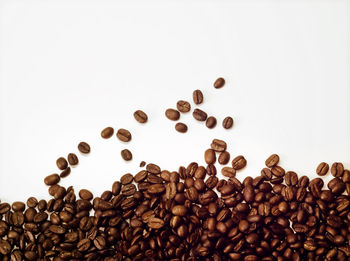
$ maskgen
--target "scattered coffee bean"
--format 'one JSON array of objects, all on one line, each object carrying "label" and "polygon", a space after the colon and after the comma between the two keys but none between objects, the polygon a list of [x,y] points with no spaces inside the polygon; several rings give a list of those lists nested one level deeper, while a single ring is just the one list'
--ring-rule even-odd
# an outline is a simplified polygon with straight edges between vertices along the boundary
[{"label": "scattered coffee bean", "polygon": [[270,168],[271,168],[278,164],[279,160],[279,156],[277,154],[273,154],[267,158],[265,162],[265,165]]},{"label": "scattered coffee bean", "polygon": [[178,132],[182,133],[186,133],[188,129],[187,125],[183,123],[179,122],[180,123],[176,123],[175,128]]},{"label": "scattered coffee bean", "polygon": [[203,93],[199,90],[195,90],[193,93],[193,100],[196,105],[198,105],[202,103],[203,103]]},{"label": "scattered coffee bean", "polygon": [[132,158],[132,153],[127,149],[125,149],[121,151],[121,155],[124,160],[126,161],[130,161]]},{"label": "scattered coffee bean", "polygon": [[222,152],[221,152],[218,159],[219,164],[224,165],[225,165],[229,162],[230,158],[230,153],[226,151]]},{"label": "scattered coffee bean", "polygon": [[88,200],[89,201],[93,199],[93,195],[89,190],[85,189],[81,189],[79,192],[79,197],[84,200]]},{"label": "scattered coffee bean", "polygon": [[71,171],[71,169],[72,168],[68,167],[60,173],[60,177],[63,178],[64,178],[70,175]]},{"label": "scattered coffee bean", "polygon": [[61,170],[63,170],[67,168],[68,167],[68,163],[66,159],[62,157],[61,157],[57,159],[56,162],[57,167]]},{"label": "scattered coffee bean", "polygon": [[245,167],[247,163],[246,159],[241,155],[236,157],[232,160],[232,166],[235,170],[239,170]]},{"label": "scattered coffee bean", "polygon": [[224,86],[225,82],[224,78],[220,78],[222,77],[218,78],[214,83],[214,87],[217,89],[220,88]]},{"label": "scattered coffee bean", "polygon": [[111,127],[107,127],[101,131],[101,137],[105,139],[107,139],[113,136],[114,132],[114,129]]},{"label": "scattered coffee bean", "polygon": [[145,161],[141,161],[139,165],[139,167],[143,167],[147,164],[146,163]]},{"label": "scattered coffee bean", "polygon": [[216,160],[216,155],[214,150],[212,149],[207,149],[205,152],[204,156],[205,160],[206,163],[209,164],[214,164]]},{"label": "scattered coffee bean", "polygon": [[76,154],[72,153],[69,153],[67,157],[68,161],[71,166],[74,166],[78,164],[79,162],[79,160]]},{"label": "scattered coffee bean", "polygon": [[331,174],[336,177],[340,177],[342,176],[344,171],[344,167],[342,163],[336,162],[332,164],[331,169]]},{"label": "scattered coffee bean", "polygon": [[88,143],[84,142],[80,142],[78,146],[78,149],[81,153],[86,154],[90,153],[91,149],[90,150],[90,145]]},{"label": "scattered coffee bean", "polygon": [[233,117],[229,117],[229,116],[225,118],[222,123],[223,128],[228,129],[232,128],[234,122],[232,118]]},{"label": "scattered coffee bean", "polygon": [[180,115],[179,111],[170,108],[165,111],[165,116],[170,120],[175,121],[179,120],[180,116]]},{"label": "scattered coffee bean", "polygon": [[215,151],[217,152],[221,152],[226,151],[227,145],[225,141],[217,139],[214,139],[211,144],[211,148]]},{"label": "scattered coffee bean", "polygon": [[323,162],[319,164],[316,170],[316,172],[319,176],[323,176],[326,175],[329,169],[329,165],[327,163]]},{"label": "scattered coffee bean", "polygon": [[211,129],[215,127],[217,123],[217,121],[215,117],[211,116],[207,118],[206,123],[207,128]]},{"label": "scattered coffee bean", "polygon": [[132,136],[130,132],[128,130],[124,129],[123,130],[122,128],[118,130],[116,135],[118,139],[124,142],[129,142],[131,140]]},{"label": "scattered coffee bean", "polygon": [[148,117],[146,113],[141,110],[136,110],[138,111],[135,111],[133,115],[134,115],[135,120],[139,122],[140,123],[146,123],[148,121]]},{"label": "scattered coffee bean", "polygon": [[207,118],[207,113],[206,113],[203,111],[197,108],[192,112],[194,113],[192,113],[194,118],[199,121],[205,121]]},{"label": "scattered coffee bean", "polygon": [[50,175],[46,177],[45,176],[44,182],[46,185],[51,186],[57,184],[60,180],[60,178],[58,174],[52,174]]},{"label": "scattered coffee bean", "polygon": [[183,113],[189,112],[191,110],[191,106],[189,102],[183,100],[179,100],[177,103],[177,110]]}]

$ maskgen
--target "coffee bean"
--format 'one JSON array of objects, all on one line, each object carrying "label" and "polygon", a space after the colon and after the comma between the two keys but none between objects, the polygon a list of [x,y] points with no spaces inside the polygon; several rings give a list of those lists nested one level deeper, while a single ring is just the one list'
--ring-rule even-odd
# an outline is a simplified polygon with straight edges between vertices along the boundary
[{"label": "coffee bean", "polygon": [[85,142],[80,142],[78,145],[78,149],[81,153],[86,154],[90,153],[91,149],[90,150],[90,145]]},{"label": "coffee bean", "polygon": [[63,178],[64,178],[70,175],[71,171],[71,169],[72,168],[68,167],[60,173],[60,177]]},{"label": "coffee bean", "polygon": [[81,189],[79,192],[79,197],[84,200],[89,200],[89,201],[93,199],[93,195],[89,190],[85,189]]},{"label": "coffee bean", "polygon": [[216,118],[212,116],[211,116],[207,118],[206,122],[206,126],[210,129],[214,128],[216,126],[217,122]]},{"label": "coffee bean", "polygon": [[130,161],[132,158],[132,153],[127,149],[125,149],[121,151],[121,155],[124,160],[126,161]]},{"label": "coffee bean", "polygon": [[329,181],[328,186],[328,187],[334,195],[335,194],[342,194],[345,190],[345,184],[341,179],[337,178],[333,178],[333,179]]},{"label": "coffee bean", "polygon": [[68,167],[68,163],[66,159],[62,157],[61,157],[57,159],[56,162],[57,167],[61,170],[63,170],[67,168]]},{"label": "coffee bean", "polygon": [[85,238],[81,240],[80,240],[77,245],[77,249],[81,252],[85,252],[86,251],[90,248],[91,244],[91,243],[90,239],[86,238]]},{"label": "coffee bean", "polygon": [[11,245],[6,241],[2,239],[0,239],[0,253],[3,255],[8,255],[11,251]]},{"label": "coffee bean", "polygon": [[159,229],[163,227],[164,225],[164,221],[162,219],[154,217],[153,217],[151,218],[150,218],[147,224],[150,228],[155,229]]},{"label": "coffee bean", "polygon": [[105,139],[107,139],[113,136],[114,132],[114,129],[111,127],[108,127],[104,128],[101,132],[101,137]]},{"label": "coffee bean", "polygon": [[215,163],[216,159],[216,155],[214,150],[212,149],[207,149],[205,152],[204,156],[205,160],[205,161],[207,164],[211,164]]},{"label": "coffee bean", "polygon": [[298,183],[298,177],[296,173],[292,171],[288,171],[285,176],[285,183],[289,186],[296,186]]},{"label": "coffee bean", "polygon": [[183,113],[189,112],[191,110],[191,106],[189,102],[183,100],[179,100],[177,103],[177,107],[178,111],[182,112]]},{"label": "coffee bean", "polygon": [[331,174],[336,177],[340,177],[342,176],[344,171],[344,167],[342,163],[336,162],[332,164],[331,169]]},{"label": "coffee bean", "polygon": [[218,89],[224,86],[225,82],[224,78],[221,77],[217,79],[214,83],[215,84],[213,84],[216,89]]},{"label": "coffee bean", "polygon": [[126,185],[132,183],[133,179],[133,175],[129,173],[125,174],[120,178],[120,181],[122,185]]},{"label": "coffee bean", "polygon": [[278,164],[279,160],[279,156],[277,154],[273,154],[267,158],[265,162],[265,165],[269,168],[271,168]]},{"label": "coffee bean", "polygon": [[15,211],[19,211],[23,212],[25,208],[25,204],[23,202],[17,201],[15,202],[13,202],[12,206],[12,210]]},{"label": "coffee bean", "polygon": [[35,208],[38,204],[38,200],[34,197],[30,197],[26,200],[28,201],[26,202],[28,207],[33,208]]},{"label": "coffee bean", "polygon": [[192,114],[195,119],[199,121],[205,121],[207,118],[207,113],[197,108],[193,111],[193,113]]},{"label": "coffee bean", "polygon": [[139,165],[139,167],[143,167],[147,164],[146,163],[145,161],[141,161]]},{"label": "coffee bean", "polygon": [[131,140],[132,136],[130,132],[128,130],[124,129],[123,130],[122,128],[118,130],[116,135],[119,140],[125,142],[129,142]]},{"label": "coffee bean", "polygon": [[218,159],[219,164],[224,165],[225,165],[229,162],[230,158],[230,156],[229,152],[225,151],[223,152],[221,152]]},{"label": "coffee bean", "polygon": [[220,152],[226,151],[227,145],[225,141],[217,139],[214,139],[211,144],[211,148],[215,151]]},{"label": "coffee bean", "polygon": [[229,167],[225,167],[221,169],[221,172],[223,176],[231,178],[231,177],[235,177],[236,173],[236,170],[233,168]]},{"label": "coffee bean", "polygon": [[229,117],[229,116],[225,118],[222,123],[223,128],[228,129],[232,128],[234,122],[232,118],[233,117]]},{"label": "coffee bean", "polygon": [[282,167],[278,166],[273,166],[275,167],[272,167],[271,171],[274,176],[277,177],[283,177],[285,175],[285,171]]},{"label": "coffee bean", "polygon": [[236,157],[232,160],[232,166],[235,170],[239,170],[245,167],[247,163],[246,159],[241,155],[240,155]]},{"label": "coffee bean", "polygon": [[326,175],[329,169],[329,165],[327,163],[323,162],[319,164],[316,170],[316,173],[321,176],[322,176]]},{"label": "coffee bean", "polygon": [[171,211],[173,215],[180,216],[185,216],[187,213],[187,208],[185,206],[179,205],[177,205],[173,207]]},{"label": "coffee bean", "polygon": [[178,112],[177,110],[170,108],[168,108],[165,112],[165,116],[170,120],[175,121],[179,120],[180,116],[179,110]]},{"label": "coffee bean", "polygon": [[148,121],[148,117],[146,113],[141,110],[136,110],[138,111],[135,111],[133,115],[134,115],[135,120],[140,123],[146,123]]},{"label": "coffee bean", "polygon": [[160,167],[157,165],[150,163],[146,166],[146,170],[150,173],[155,174],[159,174],[161,171]]},{"label": "coffee bean", "polygon": [[179,122],[180,123],[176,123],[175,128],[178,132],[182,133],[186,133],[188,129],[187,125],[183,123]]},{"label": "coffee bean", "polygon": [[99,250],[101,250],[105,248],[106,244],[106,242],[103,236],[97,236],[93,241],[94,246]]},{"label": "coffee bean", "polygon": [[148,193],[152,194],[156,194],[163,193],[165,190],[165,188],[163,184],[153,184],[149,186],[147,190]]},{"label": "coffee bean", "polygon": [[52,174],[48,176],[44,179],[44,183],[47,185],[51,186],[57,184],[60,180],[60,178],[58,174]]},{"label": "coffee bean", "polygon": [[193,93],[193,100],[196,105],[198,105],[202,103],[203,103],[203,93],[199,90],[195,90]]},{"label": "coffee bean", "polygon": [[68,161],[71,166],[74,166],[78,164],[79,162],[79,160],[76,154],[72,153],[69,153],[67,157]]}]

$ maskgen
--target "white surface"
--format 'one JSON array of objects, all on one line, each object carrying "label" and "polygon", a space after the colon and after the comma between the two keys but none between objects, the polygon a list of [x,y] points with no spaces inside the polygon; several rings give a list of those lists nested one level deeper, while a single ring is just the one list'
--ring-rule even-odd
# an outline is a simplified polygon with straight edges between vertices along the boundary
[{"label": "white surface", "polygon": [[[57,158],[76,151],[81,162],[61,184],[72,185],[77,189],[89,188],[97,195],[110,188],[112,183],[126,172],[137,173],[139,161],[153,162],[171,171],[194,160],[204,164],[203,153],[214,137],[227,140],[232,157],[243,153],[248,161],[247,169],[238,173],[238,178],[259,173],[267,156],[277,152],[281,157],[281,164],[285,169],[312,176],[318,163],[340,161],[350,168],[350,1],[146,1],[11,1],[0,1],[0,197],[2,201],[26,200],[28,196],[48,198],[47,187],[42,183],[45,176],[58,171],[55,162]],[[192,92],[196,88],[203,90],[205,101],[200,108],[217,117],[219,122],[217,128],[210,130],[192,118],[191,114],[181,116],[181,121],[189,125],[188,134],[180,134],[174,131],[174,123],[164,117],[165,108],[174,107],[178,99],[191,100]],[[100,138],[100,130],[109,125],[117,129],[123,127],[131,130],[133,137],[131,144],[123,144],[114,137],[107,141]],[[138,124],[133,118],[133,112],[140,108],[149,114],[149,122],[145,125]],[[92,152],[88,157],[80,156],[75,146],[82,140],[91,144]],[[234,116],[235,127],[227,132],[221,128],[221,120],[228,115]],[[127,164],[119,157],[122,148],[128,148],[134,153],[134,160]],[[219,76],[224,76],[227,82],[224,88],[217,90],[211,84]]]}]

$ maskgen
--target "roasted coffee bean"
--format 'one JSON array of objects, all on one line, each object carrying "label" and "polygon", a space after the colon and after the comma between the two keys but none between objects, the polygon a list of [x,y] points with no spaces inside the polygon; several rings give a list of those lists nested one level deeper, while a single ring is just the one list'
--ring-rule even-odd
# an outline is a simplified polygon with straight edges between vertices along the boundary
[{"label": "roasted coffee bean", "polygon": [[38,200],[34,197],[30,197],[26,200],[28,201],[26,202],[28,207],[33,208],[35,208],[38,204]]},{"label": "roasted coffee bean", "polygon": [[161,171],[160,167],[157,165],[150,163],[146,166],[146,170],[150,173],[155,174],[159,174]]},{"label": "roasted coffee bean", "polygon": [[218,89],[223,87],[225,85],[225,81],[224,78],[220,77],[214,82],[214,85],[213,83],[214,88]]},{"label": "roasted coffee bean", "polygon": [[206,119],[206,124],[207,128],[211,129],[215,127],[217,125],[217,121],[215,117],[211,116]]},{"label": "roasted coffee bean", "polygon": [[107,139],[113,136],[114,132],[114,129],[111,127],[108,127],[104,128],[101,132],[101,137],[105,139]]},{"label": "roasted coffee bean", "polygon": [[283,177],[285,175],[285,171],[282,167],[278,166],[273,166],[271,170],[273,175],[276,177]]},{"label": "roasted coffee bean", "polygon": [[133,179],[134,178],[132,174],[128,173],[126,174],[124,174],[120,179],[120,181],[122,185],[126,185],[132,183]]},{"label": "roasted coffee bean", "polygon": [[342,176],[344,171],[344,167],[342,163],[336,162],[332,164],[331,170],[331,174],[336,177],[340,177]]},{"label": "roasted coffee bean", "polygon": [[298,183],[298,177],[296,173],[292,171],[288,171],[285,176],[285,181],[286,185],[291,186],[296,186]]},{"label": "roasted coffee bean", "polygon": [[13,203],[12,206],[12,210],[15,211],[19,211],[23,212],[25,208],[25,204],[23,202],[17,201]]},{"label": "roasted coffee bean", "polygon": [[197,108],[195,109],[194,110],[192,114],[195,119],[199,121],[206,121],[207,117],[207,113]]},{"label": "roasted coffee bean", "polygon": [[121,155],[124,160],[126,161],[130,161],[132,158],[132,154],[130,150],[126,149],[125,149],[121,151]]},{"label": "roasted coffee bean", "polygon": [[85,142],[80,142],[78,145],[78,149],[81,153],[86,154],[90,153],[91,149],[89,144]]},{"label": "roasted coffee bean", "polygon": [[180,123],[176,123],[175,128],[175,130],[181,133],[186,133],[188,129],[187,125],[183,123],[179,122]]},{"label": "roasted coffee bean", "polygon": [[326,175],[329,169],[329,165],[327,163],[323,162],[319,164],[316,170],[316,172],[319,176],[323,176]]},{"label": "roasted coffee bean", "polygon": [[159,229],[163,227],[164,225],[164,221],[162,219],[154,217],[153,217],[149,219],[147,224],[150,228],[155,229]]},{"label": "roasted coffee bean", "polygon": [[187,213],[187,208],[185,206],[179,205],[177,205],[173,207],[172,210],[171,209],[173,215],[180,216],[185,216]]},{"label": "roasted coffee bean", "polygon": [[71,169],[72,168],[68,167],[60,173],[60,177],[63,178],[64,178],[70,175],[71,171]]},{"label": "roasted coffee bean", "polygon": [[233,168],[229,167],[225,167],[221,169],[221,172],[223,176],[231,178],[236,176],[236,170]]},{"label": "roasted coffee bean", "polygon": [[69,153],[67,157],[68,161],[71,166],[74,166],[78,164],[79,162],[79,160],[76,154],[72,153]]},{"label": "roasted coffee bean", "polygon": [[122,128],[118,130],[116,135],[119,140],[125,142],[129,142],[131,140],[132,136],[130,132],[127,130]]},{"label": "roasted coffee bean", "polygon": [[57,174],[52,174],[50,175],[46,177],[45,176],[44,183],[47,185],[51,186],[57,184],[60,180],[60,176]]},{"label": "roasted coffee bean", "polygon": [[170,120],[175,121],[179,120],[180,116],[180,115],[179,111],[170,108],[165,111],[165,116]]},{"label": "roasted coffee bean", "polygon": [[232,128],[234,122],[232,118],[233,117],[229,117],[229,116],[227,117],[223,120],[222,125],[224,129],[228,129]]},{"label": "roasted coffee bean", "polygon": [[148,117],[146,113],[141,110],[136,110],[138,111],[135,111],[133,115],[136,121],[140,123],[146,123],[148,121]]},{"label": "roasted coffee bean", "polygon": [[56,162],[57,167],[61,170],[63,170],[67,168],[68,167],[68,163],[66,159],[62,157],[61,157],[57,159]]},{"label": "roasted coffee bean", "polygon": [[207,149],[205,152],[204,156],[205,160],[205,161],[207,164],[211,164],[215,163],[216,159],[216,155],[214,150],[212,149]]},{"label": "roasted coffee bean", "polygon": [[327,185],[329,189],[330,189],[333,194],[342,194],[345,190],[345,184],[341,179],[337,178],[333,178],[333,179],[329,181],[328,185]]},{"label": "roasted coffee bean", "polygon": [[165,190],[165,188],[163,184],[153,184],[149,186],[147,190],[148,193],[152,194],[156,194],[163,193]]},{"label": "roasted coffee bean", "polygon": [[146,164],[146,162],[145,161],[141,161],[139,165],[140,168],[141,166],[141,168],[145,166]]},{"label": "roasted coffee bean", "polygon": [[214,139],[211,144],[211,148],[215,151],[220,152],[226,151],[227,145],[225,141],[217,139]]},{"label": "roasted coffee bean", "polygon": [[246,159],[241,155],[240,155],[236,157],[232,160],[232,166],[235,170],[239,170],[245,167],[247,163]]},{"label": "roasted coffee bean", "polygon": [[191,106],[189,102],[183,100],[179,100],[177,103],[177,110],[183,113],[189,112],[191,110]]},{"label": "roasted coffee bean", "polygon": [[198,105],[202,103],[203,103],[203,93],[199,90],[195,90],[193,93],[193,102]]},{"label": "roasted coffee bean", "polygon": [[265,165],[269,168],[271,168],[277,165],[279,161],[279,156],[277,154],[273,154],[267,158],[265,162]]},{"label": "roasted coffee bean", "polygon": [[79,192],[79,197],[84,200],[89,200],[89,201],[93,199],[93,195],[89,190],[85,189],[81,189]]},{"label": "roasted coffee bean", "polygon": [[225,165],[229,162],[230,158],[230,156],[229,152],[225,151],[223,152],[221,152],[218,159],[219,164],[224,165]]}]

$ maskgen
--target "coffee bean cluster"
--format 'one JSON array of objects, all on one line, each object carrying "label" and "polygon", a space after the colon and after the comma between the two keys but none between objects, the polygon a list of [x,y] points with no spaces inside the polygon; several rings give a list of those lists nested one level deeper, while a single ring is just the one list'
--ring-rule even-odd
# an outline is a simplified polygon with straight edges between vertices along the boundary
[{"label": "coffee bean cluster", "polygon": [[[169,120],[174,121],[178,121],[182,115],[179,113],[187,113],[191,111],[191,106],[189,102],[184,100],[179,100],[176,105],[177,109],[169,108],[165,110],[165,115]],[[201,122],[205,122],[206,126],[210,129],[215,128],[217,124],[217,119],[213,116],[208,116],[206,112],[196,107],[192,113],[193,118]],[[194,105],[201,105],[204,101],[204,96],[201,90],[198,89],[193,91],[192,97]],[[223,120],[222,124],[223,128],[228,129],[232,128],[234,122],[232,117],[228,116]],[[181,133],[186,133],[188,129],[187,125],[181,122],[175,123],[175,130]],[[214,88],[218,89],[224,86],[225,80],[220,77],[214,83]]]},{"label": "coffee bean cluster", "polygon": [[[204,154],[205,166],[192,161],[187,167],[181,166],[175,171],[162,170],[159,166],[151,163],[134,175],[128,173],[113,183],[111,189],[95,197],[88,189],[81,189],[77,194],[72,186],[67,188],[59,185],[60,175],[54,174],[47,176],[44,181],[52,198],[47,201],[30,197],[26,202],[0,203],[0,260],[52,260],[56,261],[73,260],[99,260],[103,261],[122,260],[156,260],[189,261],[200,260],[211,261],[242,260],[247,261],[264,260],[350,260],[350,199],[350,172],[340,163],[334,163],[331,168],[331,172],[334,177],[325,188],[322,178],[310,179],[306,176],[298,176],[294,171],[285,171],[279,164],[279,156],[273,153],[265,162],[266,168],[262,169],[261,174],[254,178],[247,176],[242,182],[236,178],[236,172],[243,169],[247,163],[246,159],[241,155],[234,157],[231,161],[226,142],[215,138]],[[315,171],[320,175],[326,175],[329,169],[327,163],[321,163]],[[221,171],[226,179],[219,179],[217,175],[216,160],[222,166],[230,163],[231,166],[222,167]],[[62,168],[67,164],[60,158],[57,162]]]}]

